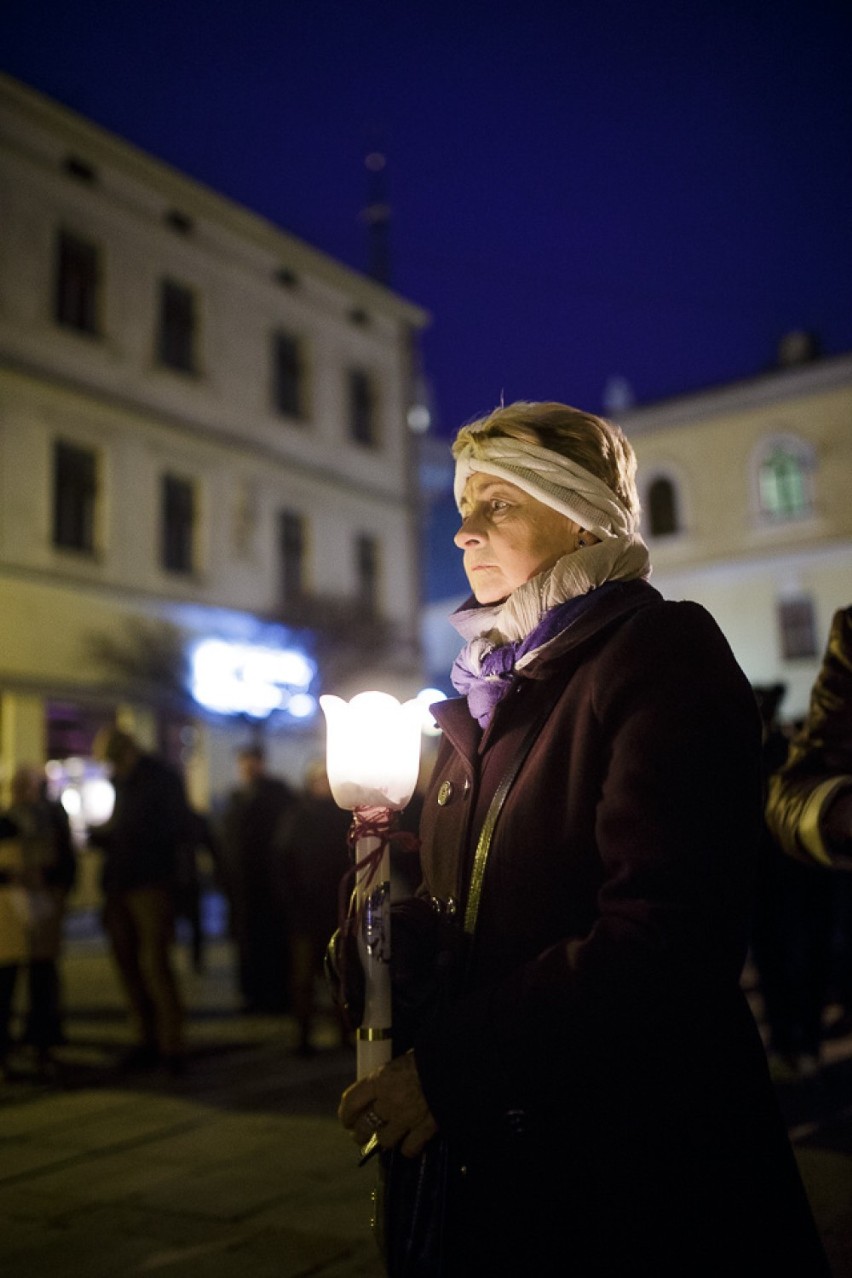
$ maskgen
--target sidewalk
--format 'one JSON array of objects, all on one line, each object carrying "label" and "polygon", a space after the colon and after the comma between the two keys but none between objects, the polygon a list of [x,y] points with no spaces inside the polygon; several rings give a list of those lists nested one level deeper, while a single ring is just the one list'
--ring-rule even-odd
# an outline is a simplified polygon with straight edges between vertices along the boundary
[{"label": "sidewalk", "polygon": [[62,1082],[46,1085],[25,1077],[27,1057],[17,1059],[21,1077],[0,1091],[0,1270],[5,1278],[103,1278],[148,1274],[171,1278],[295,1278],[307,1274],[330,1278],[381,1275],[369,1224],[375,1167],[357,1168],[357,1151],[334,1118],[339,1094],[354,1075],[354,1052],[336,1046],[332,1021],[318,1030],[319,1051],[308,1060],[293,1054],[296,1026],[285,1017],[239,1016],[228,943],[208,944],[206,969],[200,977],[191,971],[187,950],[180,950],[180,969],[189,1011],[187,1072],[178,1078],[153,1073],[119,1077],[114,1066],[128,1039],[118,991],[101,936],[91,935],[69,941],[63,968],[69,1043],[58,1051]]},{"label": "sidewalk", "polygon": [[[354,1052],[336,1046],[332,1020],[318,1028],[316,1055],[306,1059],[294,1055],[295,1027],[286,1017],[247,1017],[238,1013],[230,946],[220,939],[208,945],[206,971],[194,974],[186,946],[180,950],[180,971],[189,1009],[189,1068],[179,1079],[155,1073],[120,1078],[114,1063],[128,1041],[122,1007],[102,938],[90,929],[69,940],[64,966],[69,1042],[61,1051],[62,1082],[45,1085],[23,1077],[0,1092],[0,1270],[5,1278],[112,1278],[150,1274],[157,1278],[347,1278],[381,1278],[369,1223],[375,1167],[356,1168],[356,1151],[334,1118],[339,1093],[354,1075]],[[827,1064],[819,1078],[778,1088],[805,1180],[836,1278],[852,1276],[852,1039],[827,1044]]]}]

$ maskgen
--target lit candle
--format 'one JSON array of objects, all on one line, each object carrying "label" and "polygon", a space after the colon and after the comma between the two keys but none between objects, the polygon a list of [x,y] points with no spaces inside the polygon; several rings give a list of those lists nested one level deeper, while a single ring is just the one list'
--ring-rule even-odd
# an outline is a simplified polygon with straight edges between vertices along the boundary
[{"label": "lit candle", "polygon": [[392,1050],[390,895],[390,858],[387,838],[393,813],[404,809],[414,792],[419,771],[423,706],[416,699],[402,703],[385,692],[363,692],[346,702],[337,696],[324,695],[319,700],[327,721],[327,774],[334,799],[340,807],[354,812],[356,895],[359,920],[358,949],[365,976],[365,1001],[363,1021],[356,1031],[356,1070],[359,1078],[391,1060]]}]

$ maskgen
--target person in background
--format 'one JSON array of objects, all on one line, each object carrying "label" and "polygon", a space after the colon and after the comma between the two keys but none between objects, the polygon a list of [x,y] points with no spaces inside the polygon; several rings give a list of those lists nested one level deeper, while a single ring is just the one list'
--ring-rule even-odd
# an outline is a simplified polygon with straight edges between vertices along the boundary
[{"label": "person in background", "polygon": [[110,769],[116,796],[111,819],[88,832],[89,843],[103,852],[102,886],[104,895],[103,920],[120,980],[128,1002],[134,1044],[121,1063],[125,1069],[149,1068],[161,1064],[173,1074],[184,1069],[184,1010],[172,961],[178,869],[183,847],[193,836],[193,822],[182,780],[177,771],[155,755],[143,751],[131,735],[115,727],[99,732],[92,753]]},{"label": "person in background", "polygon": [[280,1014],[289,1010],[287,925],[280,893],[280,854],[276,840],[282,818],[294,802],[294,793],[284,781],[267,773],[264,748],[252,744],[240,750],[237,759],[239,784],[231,793],[222,814],[219,835],[222,878],[229,904],[231,933],[237,952],[239,989],[247,1012]]},{"label": "person in background", "polygon": [[[697,603],[667,601],[648,583],[650,557],[639,535],[634,451],[617,425],[558,403],[517,403],[461,429],[453,447],[461,525],[455,538],[474,595],[453,617],[465,642],[452,673],[458,696],[431,708],[444,732],[421,820],[422,902],[437,918],[420,977],[434,987],[412,1028],[409,1048],[344,1091],[338,1116],[362,1149],[375,1138],[381,1149],[378,1224],[390,1275],[560,1274],[689,1278],[788,1272],[823,1278],[829,1271],[740,979],[746,954],[762,813],[760,721],[751,689],[714,619]],[[407,957],[393,943],[391,968]]]},{"label": "person in background", "polygon": [[76,856],[67,815],[61,805],[47,798],[43,772],[32,764],[18,766],[11,781],[11,803],[4,816],[0,844],[0,957],[0,1062],[6,1062],[10,1041],[10,1019],[18,969],[26,967],[28,980],[28,1007],[22,1039],[35,1050],[37,1076],[50,1079],[57,1073],[52,1049],[64,1041],[59,967],[65,902],[76,876]]},{"label": "person in background", "polygon": [[787,759],[769,780],[766,810],[767,823],[784,852],[817,874],[831,874],[832,902],[829,926],[833,943],[829,984],[838,1012],[830,1034],[852,1031],[852,803],[852,604],[834,611],[821,666],[811,691],[806,717],[791,742]]},{"label": "person in background", "polygon": [[[288,809],[282,819],[276,837],[280,858],[282,907],[286,916],[289,947],[289,982],[291,1011],[298,1025],[297,1052],[302,1055],[314,1054],[312,1035],[317,1013],[317,987],[323,972],[323,960],[329,939],[337,926],[342,882],[353,865],[347,840],[353,814],[340,808],[333,799],[324,761],[315,759],[307,766],[303,793]],[[348,1026],[341,1018],[338,1026],[340,1042],[347,1043],[349,1037]]]},{"label": "person in background", "polygon": [[219,851],[210,820],[204,813],[192,809],[190,825],[190,836],[179,850],[176,898],[176,913],[179,920],[185,920],[188,927],[192,965],[195,972],[201,974],[205,968],[205,945],[204,894],[207,876],[218,876]]},{"label": "person in background", "polygon": [[[750,951],[760,986],[767,1036],[767,1050],[771,1075],[776,1083],[791,1083],[814,1076],[819,1068],[822,1038],[822,1019],[827,990],[832,936],[832,875],[821,865],[804,863],[784,854],[766,819],[763,823]],[[756,685],[754,689],[763,723],[764,786],[786,762],[790,740],[780,721],[780,707],[786,692],[786,684]]]}]

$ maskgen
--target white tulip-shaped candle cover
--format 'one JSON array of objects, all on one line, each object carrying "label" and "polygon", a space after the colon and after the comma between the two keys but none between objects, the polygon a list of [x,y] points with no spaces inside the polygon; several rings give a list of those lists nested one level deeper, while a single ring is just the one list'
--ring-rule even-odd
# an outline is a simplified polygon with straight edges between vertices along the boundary
[{"label": "white tulip-shaped candle cover", "polygon": [[327,721],[327,773],[333,796],[339,807],[353,811],[355,835],[356,898],[360,920],[358,948],[365,975],[365,1001],[363,1022],[356,1032],[356,1070],[358,1079],[392,1059],[390,894],[390,856],[387,838],[372,834],[358,835],[359,823],[374,829],[390,826],[392,813],[404,809],[413,795],[419,772],[423,708],[416,699],[403,703],[383,692],[363,692],[348,701],[326,694],[319,699]]}]

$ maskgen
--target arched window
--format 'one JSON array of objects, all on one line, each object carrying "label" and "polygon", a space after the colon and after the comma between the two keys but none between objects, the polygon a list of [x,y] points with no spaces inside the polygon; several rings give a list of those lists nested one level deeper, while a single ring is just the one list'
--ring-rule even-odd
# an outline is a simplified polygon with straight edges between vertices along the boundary
[{"label": "arched window", "polygon": [[649,528],[652,536],[667,536],[678,532],[680,528],[677,491],[674,482],[666,476],[661,476],[654,479],[648,487],[648,496]]},{"label": "arched window", "polygon": [[792,437],[780,437],[768,442],[759,460],[757,476],[759,507],[762,515],[773,521],[783,521],[800,519],[810,514],[812,509],[812,489],[813,455],[811,447]]}]

